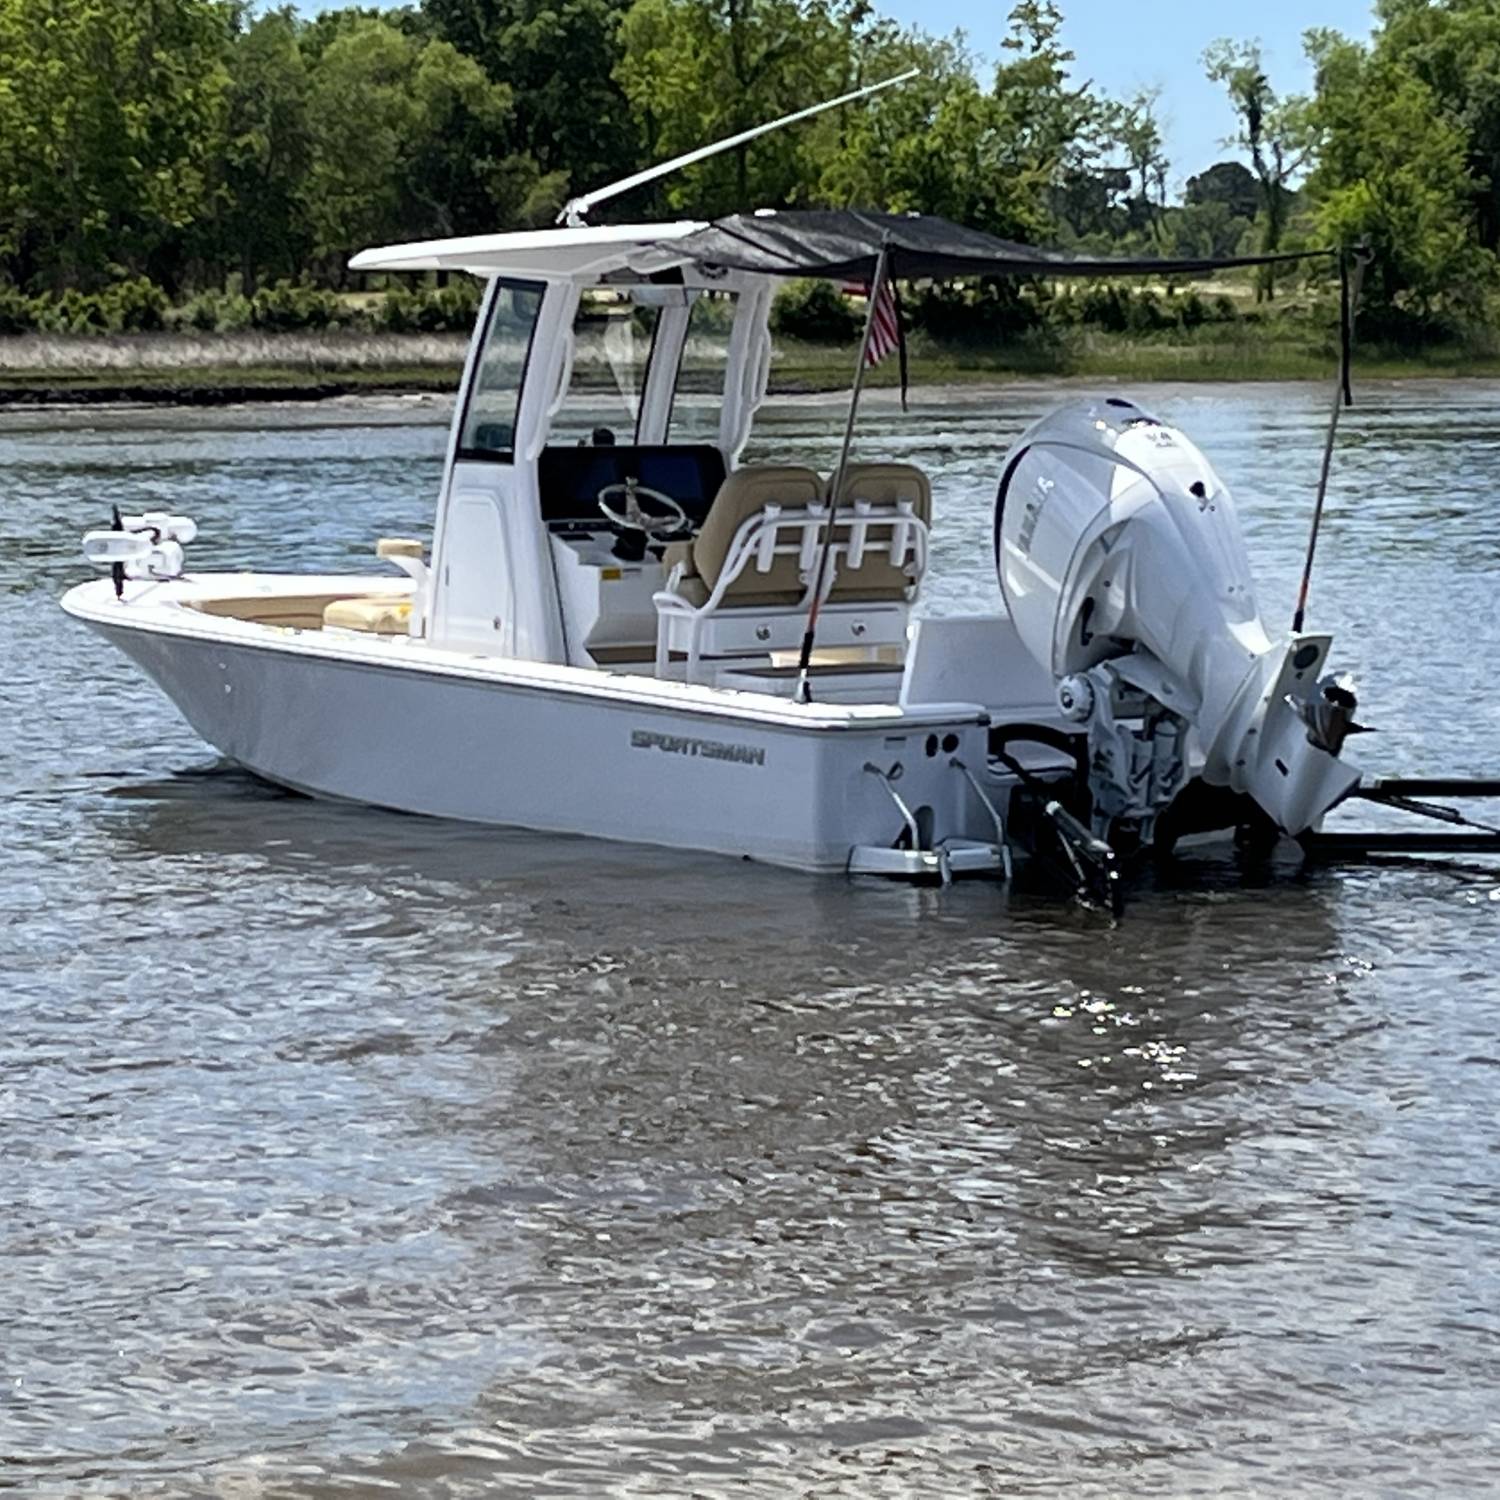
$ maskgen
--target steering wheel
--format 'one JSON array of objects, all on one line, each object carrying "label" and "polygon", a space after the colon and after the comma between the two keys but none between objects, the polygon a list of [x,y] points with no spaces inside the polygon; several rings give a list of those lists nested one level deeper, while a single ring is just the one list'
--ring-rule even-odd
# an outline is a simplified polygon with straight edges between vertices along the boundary
[{"label": "steering wheel", "polygon": [[[690,526],[689,518],[681,504],[667,494],[642,486],[633,478],[606,486],[597,494],[598,509],[607,519],[623,529],[640,531],[651,537],[663,536]],[[640,499],[647,499],[665,508],[669,514],[661,516],[651,515],[641,511]],[[623,511],[616,510],[610,503],[610,497],[622,493],[625,500]]]}]

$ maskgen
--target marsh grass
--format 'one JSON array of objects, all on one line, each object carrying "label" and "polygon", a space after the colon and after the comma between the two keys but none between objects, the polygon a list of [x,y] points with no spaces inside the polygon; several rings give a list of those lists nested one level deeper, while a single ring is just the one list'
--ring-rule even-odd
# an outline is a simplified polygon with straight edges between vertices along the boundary
[{"label": "marsh grass", "polygon": [[453,371],[461,367],[467,340],[463,334],[393,334],[322,331],[297,333],[69,335],[31,334],[0,338],[0,372],[54,377],[159,374],[190,375],[203,372],[262,372],[270,370],[311,375],[429,368]]},{"label": "marsh grass", "polygon": [[[312,397],[362,391],[453,391],[462,367],[466,335],[322,331],[299,333],[80,335],[33,334],[0,338],[0,400],[243,400],[258,396]],[[937,342],[916,334],[910,342],[912,385],[963,384],[1036,376],[1122,381],[1332,380],[1336,362],[1335,342],[1326,332],[1289,322],[1264,326],[1234,324],[1155,334],[1109,333],[1091,329],[1048,330],[1011,339]],[[1355,350],[1355,378],[1500,376],[1500,342],[1487,338],[1419,347],[1363,346]],[[788,393],[847,389],[851,377],[855,350],[847,345],[778,340],[770,390]],[[898,381],[898,362],[891,357],[869,374],[871,386],[894,387]]]},{"label": "marsh grass", "polygon": [[[996,379],[1022,377],[1071,377],[1104,381],[1333,381],[1338,365],[1334,339],[1306,328],[1233,326],[1197,329],[1192,333],[1132,334],[1082,330],[1052,331],[990,343],[938,343],[919,337],[911,338],[909,365],[912,384],[974,384]],[[1500,346],[1486,337],[1464,342],[1438,343],[1417,348],[1385,344],[1356,345],[1353,360],[1354,378],[1489,377],[1500,375]],[[784,342],[773,365],[772,390],[811,391],[847,386],[852,375],[853,353],[847,348]],[[870,386],[893,387],[900,381],[897,361],[891,357],[866,376]]]}]

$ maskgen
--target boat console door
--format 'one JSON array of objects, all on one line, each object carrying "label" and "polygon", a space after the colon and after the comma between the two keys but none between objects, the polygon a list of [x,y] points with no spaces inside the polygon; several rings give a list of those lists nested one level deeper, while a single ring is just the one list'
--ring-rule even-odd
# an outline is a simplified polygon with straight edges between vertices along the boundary
[{"label": "boat console door", "polygon": [[496,278],[489,283],[476,326],[455,413],[433,544],[431,639],[439,646],[537,660],[560,660],[561,633],[544,537],[536,535],[536,468],[531,450],[541,446],[559,382],[565,380],[568,341],[558,335],[569,323],[577,293],[569,284]]}]

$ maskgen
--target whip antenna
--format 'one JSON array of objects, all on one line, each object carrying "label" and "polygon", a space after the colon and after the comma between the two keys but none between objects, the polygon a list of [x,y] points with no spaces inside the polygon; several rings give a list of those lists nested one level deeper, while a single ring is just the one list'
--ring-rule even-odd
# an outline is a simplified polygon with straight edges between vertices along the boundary
[{"label": "whip antenna", "polygon": [[586,217],[595,206],[632,189],[746,143],[760,136],[910,80],[921,71],[913,67],[899,74],[762,124],[641,171],[599,189],[568,201],[559,214],[556,222],[572,227],[581,227]]}]

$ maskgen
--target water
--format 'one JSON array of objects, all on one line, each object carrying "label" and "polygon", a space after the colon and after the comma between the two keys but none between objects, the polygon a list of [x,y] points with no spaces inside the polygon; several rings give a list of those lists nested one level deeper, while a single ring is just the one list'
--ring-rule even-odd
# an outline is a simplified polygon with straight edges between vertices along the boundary
[{"label": "water", "polygon": [[[0,418],[0,696],[5,732],[0,891],[0,1487],[31,1495],[1212,1495],[1491,1494],[1500,1483],[1500,1042],[1500,868],[1453,863],[1245,876],[1229,861],[1202,862],[1141,889],[1122,928],[1025,892],[845,884],[697,857],[430,822],[291,799],[221,766],[154,692],[56,608],[83,532],[115,502],[195,514],[201,566],[363,567],[376,534],[423,533],[443,443],[441,402],[290,410],[7,414]],[[1349,417],[1310,614],[1361,679],[1364,763],[1384,770],[1494,772],[1500,703],[1489,682],[1500,639],[1500,390],[1438,383],[1368,388]],[[1238,491],[1268,615],[1290,614],[1326,402],[1323,390],[1257,386],[1139,392],[1198,438]],[[873,410],[883,447],[933,470],[939,527],[931,609],[992,602],[988,500],[1003,445],[1056,394],[1037,386]],[[759,452],[828,465],[834,410],[813,400],[775,407]]]}]

